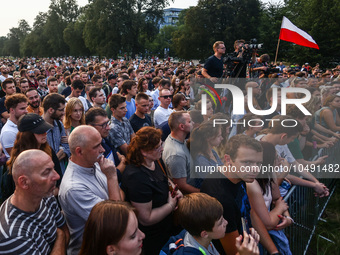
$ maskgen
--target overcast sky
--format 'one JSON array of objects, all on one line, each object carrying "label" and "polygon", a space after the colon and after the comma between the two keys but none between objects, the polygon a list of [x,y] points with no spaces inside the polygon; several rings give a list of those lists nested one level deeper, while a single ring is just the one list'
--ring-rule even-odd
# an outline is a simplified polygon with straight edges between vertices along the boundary
[{"label": "overcast sky", "polygon": [[[50,0],[1,0],[1,4],[0,27],[0,36],[6,36],[10,28],[18,26],[18,21],[21,19],[25,19],[32,27],[36,15],[40,12],[46,12],[50,4]],[[199,0],[176,0],[168,7],[187,8],[190,6],[195,6]],[[87,4],[89,0],[77,0],[79,6],[83,6]]]},{"label": "overcast sky", "polygon": [[[6,36],[10,28],[18,26],[18,21],[21,19],[25,19],[31,27],[33,25],[34,19],[39,12],[46,12],[48,9],[51,0],[1,0],[0,30],[0,36]],[[172,2],[169,7],[186,8],[190,6],[196,6],[198,0],[175,0],[173,4]],[[89,0],[77,0],[79,6],[83,6],[87,4]],[[269,1],[278,1],[276,0],[265,0],[266,2]]]}]

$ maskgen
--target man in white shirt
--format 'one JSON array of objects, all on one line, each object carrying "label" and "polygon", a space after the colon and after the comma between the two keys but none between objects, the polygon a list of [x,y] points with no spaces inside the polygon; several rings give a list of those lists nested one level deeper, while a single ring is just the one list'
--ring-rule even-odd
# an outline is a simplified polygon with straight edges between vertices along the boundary
[{"label": "man in white shirt", "polygon": [[0,139],[3,149],[3,151],[8,159],[10,156],[11,151],[13,147],[18,131],[17,125],[19,118],[23,115],[27,114],[27,110],[28,100],[26,96],[22,94],[15,94],[7,97],[6,96],[5,105],[9,112],[10,116],[6,123],[1,131]]},{"label": "man in white shirt", "polygon": [[1,68],[1,70],[0,81],[2,82],[8,78],[13,78],[13,76],[9,75],[9,71],[10,71],[8,66],[3,65]]},{"label": "man in white shirt", "polygon": [[164,89],[159,92],[159,98],[158,98],[160,101],[161,102],[159,108],[158,106],[154,113],[154,123],[156,128],[158,128],[165,122],[167,122],[170,115],[173,111],[172,109],[169,109],[169,106],[172,100],[172,94],[168,89]]},{"label": "man in white shirt", "polygon": [[85,113],[88,109],[88,105],[87,102],[85,98],[81,96],[81,94],[84,89],[84,85],[82,81],[80,80],[74,80],[71,85],[71,94],[67,97],[65,99],[67,102],[70,98],[74,97],[79,98],[82,103],[84,107],[84,108]]}]

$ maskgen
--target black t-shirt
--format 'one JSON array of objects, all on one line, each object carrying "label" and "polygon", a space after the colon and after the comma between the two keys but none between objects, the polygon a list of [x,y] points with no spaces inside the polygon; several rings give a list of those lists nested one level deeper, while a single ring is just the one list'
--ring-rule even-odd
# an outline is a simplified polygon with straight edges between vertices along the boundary
[{"label": "black t-shirt", "polygon": [[[233,73],[232,72],[232,77],[241,78],[246,78],[247,63],[241,58],[238,59],[243,60],[239,62],[234,62]],[[236,59],[239,53],[238,52],[234,52],[233,55],[234,59],[235,57]],[[243,87],[242,89],[244,89]]]},{"label": "black t-shirt", "polygon": [[[250,206],[248,198],[246,194],[246,184],[242,181],[235,184],[233,183],[222,174],[218,174],[215,179],[209,178],[205,179],[201,187],[200,191],[209,195],[216,198],[223,206],[223,216],[228,222],[226,233],[230,233],[236,230],[241,234],[242,230],[241,217],[245,217],[248,222],[248,226],[251,227],[250,212]],[[221,254],[225,253],[219,248],[223,247],[220,245],[215,246]]]},{"label": "black t-shirt", "polygon": [[72,90],[71,91],[71,86],[66,87],[62,92],[61,95],[64,95],[65,97],[65,98],[69,96],[71,94]]},{"label": "black t-shirt", "polygon": [[152,126],[151,118],[147,115],[146,114],[144,119],[143,119],[139,117],[134,113],[130,118],[129,120],[132,127],[135,133],[140,129],[143,127],[148,126]]},{"label": "black t-shirt", "polygon": [[7,110],[4,103],[6,98],[7,97],[4,97],[0,99],[0,114],[1,114],[7,111]]},{"label": "black t-shirt", "polygon": [[[152,208],[158,208],[167,203],[169,191],[168,181],[162,170],[156,161],[155,163],[156,169],[153,171],[143,166],[139,167],[132,165],[127,165],[122,178],[121,188],[125,193],[127,202],[145,203],[152,202]],[[158,254],[162,247],[168,240],[173,233],[173,227],[172,214],[170,214],[159,222],[150,226],[144,226],[139,223],[139,228],[144,232],[146,237],[143,243],[143,247],[144,253],[149,255]]]},{"label": "black t-shirt", "polygon": [[221,78],[223,74],[223,59],[218,59],[215,55],[211,55],[207,60],[204,65],[204,69],[206,69],[208,73],[211,77],[214,77]]}]

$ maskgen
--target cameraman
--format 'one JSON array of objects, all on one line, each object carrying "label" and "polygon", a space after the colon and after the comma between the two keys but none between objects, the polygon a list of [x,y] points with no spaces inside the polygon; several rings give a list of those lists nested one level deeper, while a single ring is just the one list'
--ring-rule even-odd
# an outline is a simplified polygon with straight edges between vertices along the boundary
[{"label": "cameraman", "polygon": [[234,62],[235,65],[233,70],[231,74],[231,77],[235,78],[246,78],[247,64],[247,63],[246,59],[244,59],[246,56],[246,52],[248,48],[248,44],[245,45],[245,40],[241,39],[240,40],[236,40],[234,43],[234,47],[235,51],[234,52],[233,57],[237,59],[240,59],[240,61],[236,62]]},{"label": "cameraman", "polygon": [[213,45],[214,55],[210,56],[207,60],[204,65],[204,67],[202,70],[202,75],[214,83],[216,83],[222,78],[223,74],[223,62],[222,55],[226,53],[225,52],[226,49],[223,41],[216,41]]},{"label": "cameraman", "polygon": [[268,54],[264,54],[257,58],[256,60],[251,70],[250,69],[250,74],[251,78],[262,78],[267,76],[268,62],[270,61],[270,57]]}]

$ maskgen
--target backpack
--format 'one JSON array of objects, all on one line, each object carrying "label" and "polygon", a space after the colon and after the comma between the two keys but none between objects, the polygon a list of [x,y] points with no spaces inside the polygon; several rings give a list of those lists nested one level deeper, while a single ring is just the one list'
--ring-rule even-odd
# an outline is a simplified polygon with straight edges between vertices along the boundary
[{"label": "backpack", "polygon": [[170,237],[169,241],[165,244],[159,254],[160,255],[186,255],[184,254],[193,255],[203,255],[203,253],[199,250],[195,248],[191,247],[184,247],[184,242],[183,244],[184,237],[187,231],[183,230],[178,235]]}]

